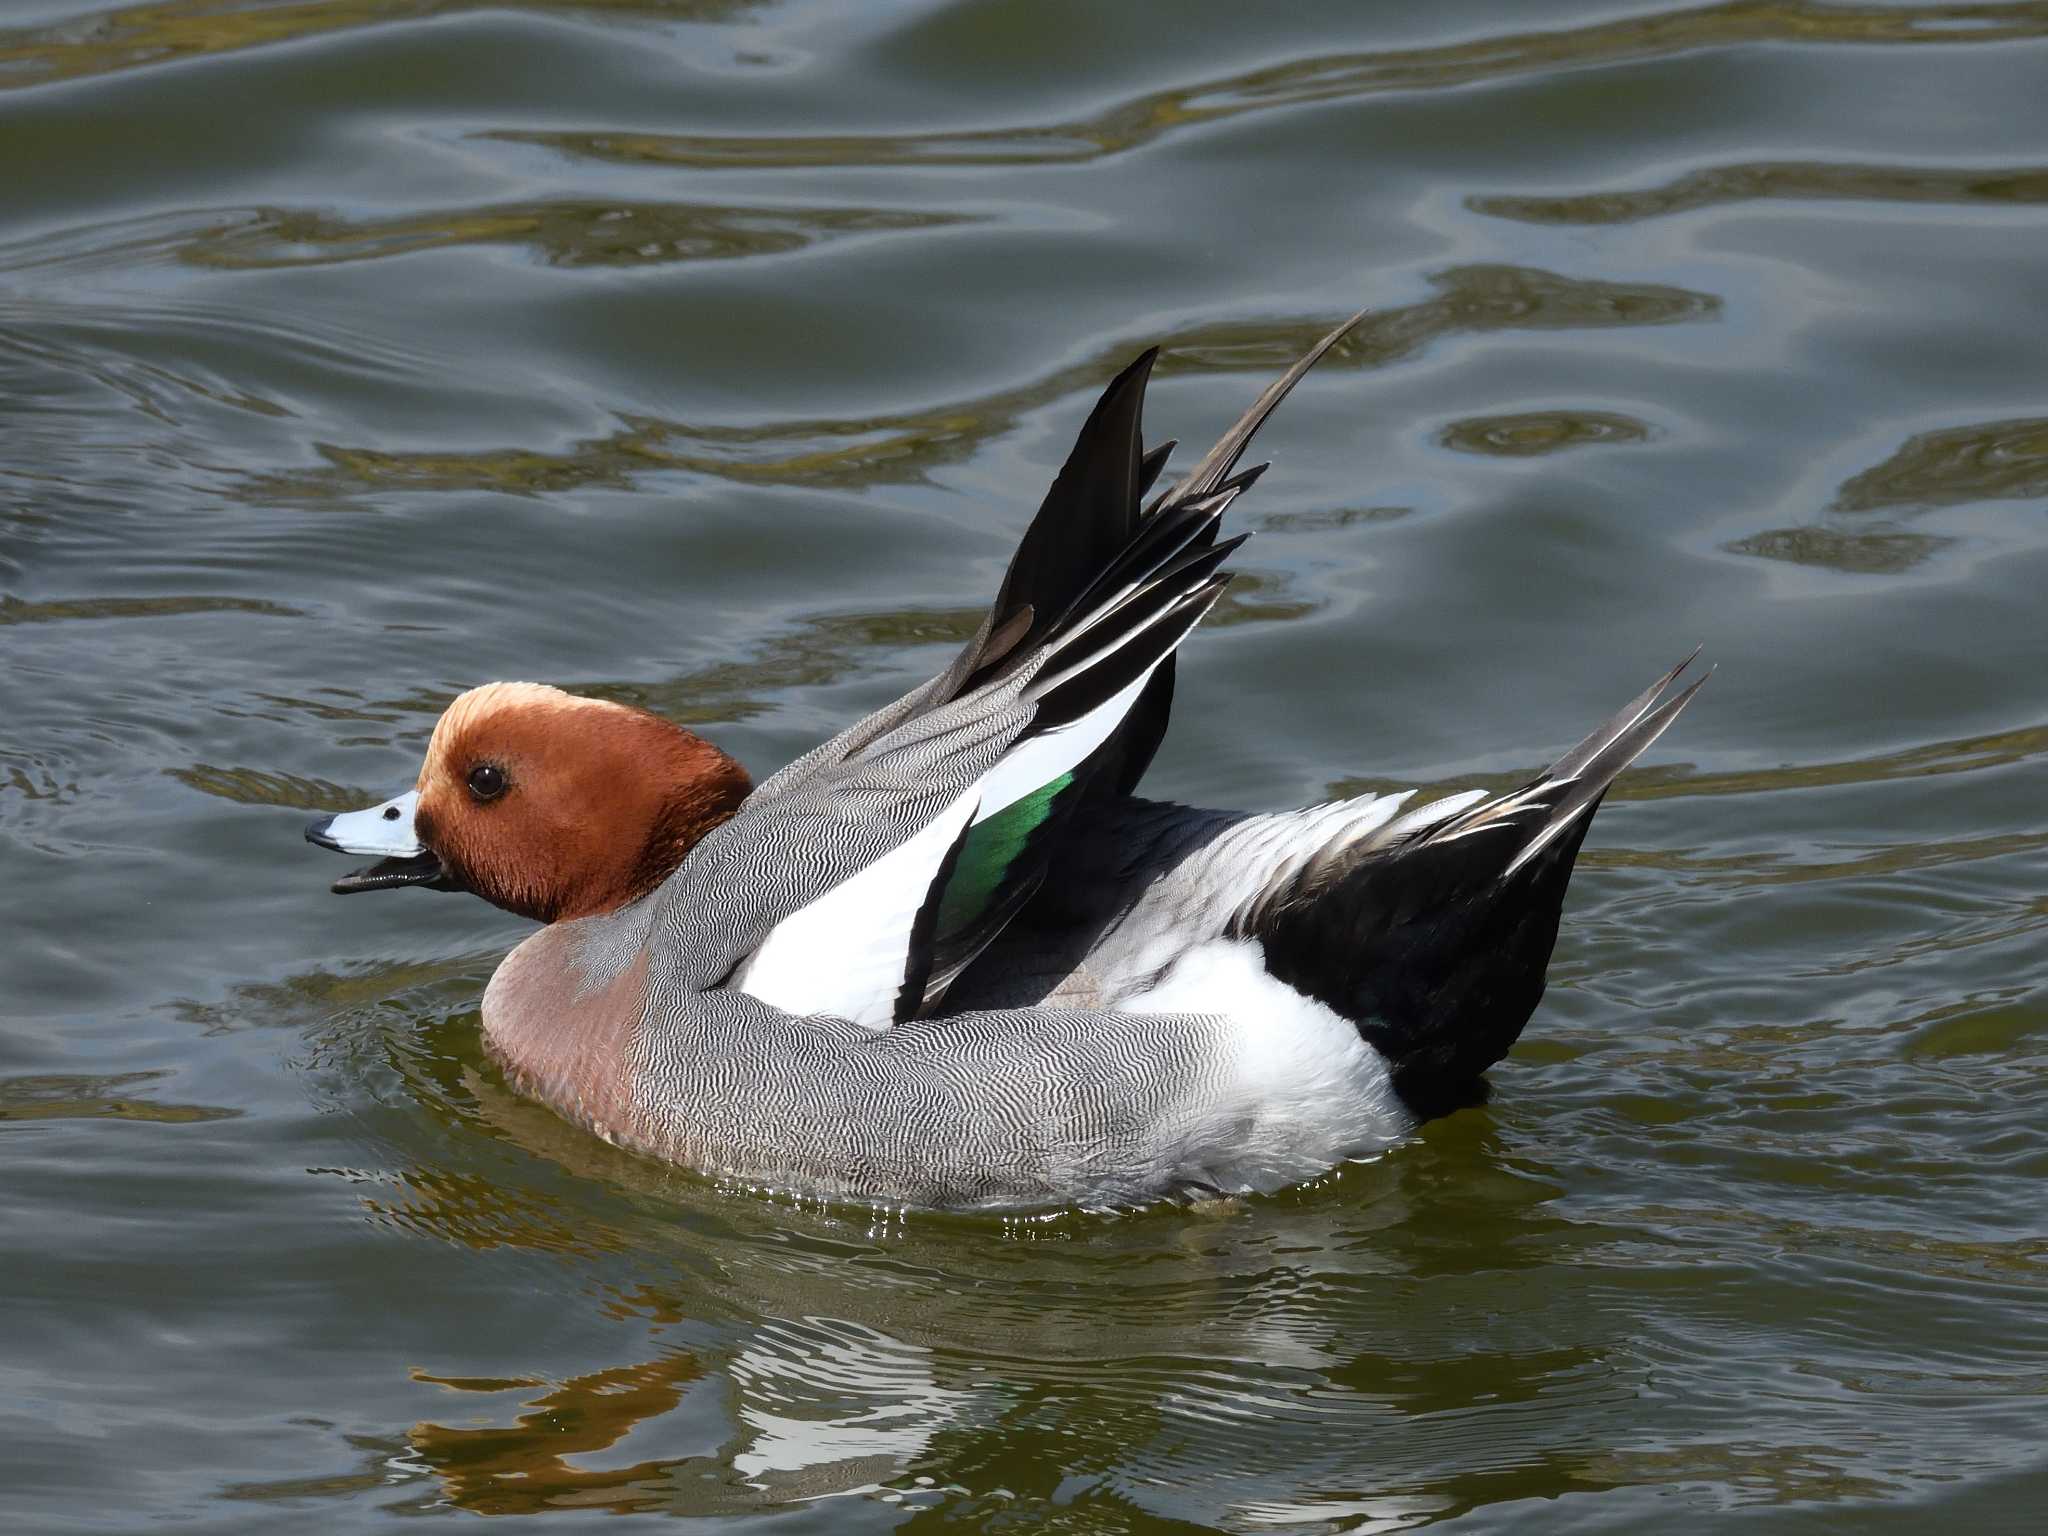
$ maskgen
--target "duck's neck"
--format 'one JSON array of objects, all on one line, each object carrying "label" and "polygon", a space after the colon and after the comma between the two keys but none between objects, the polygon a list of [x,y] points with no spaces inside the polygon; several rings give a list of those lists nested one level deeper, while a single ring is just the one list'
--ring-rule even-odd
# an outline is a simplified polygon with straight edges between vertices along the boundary
[{"label": "duck's neck", "polygon": [[753,786],[742,765],[705,740],[653,716],[634,716],[633,722],[653,744],[643,754],[644,778],[608,781],[603,800],[611,819],[600,816],[583,828],[587,856],[571,861],[579,873],[562,889],[560,902],[551,911],[526,913],[559,923],[618,912],[652,893],[673,874],[696,843],[738,811]]}]

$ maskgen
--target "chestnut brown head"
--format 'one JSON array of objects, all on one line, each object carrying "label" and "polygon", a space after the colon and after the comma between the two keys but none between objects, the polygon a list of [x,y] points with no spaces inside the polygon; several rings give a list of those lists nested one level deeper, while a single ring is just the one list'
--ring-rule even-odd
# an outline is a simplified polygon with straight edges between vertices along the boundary
[{"label": "chestnut brown head", "polygon": [[450,704],[435,728],[415,790],[371,810],[324,819],[308,829],[309,839],[344,852],[385,854],[379,863],[336,882],[337,892],[407,884],[468,890],[505,909],[548,923],[613,911],[659,886],[703,835],[735,812],[751,788],[745,770],[715,746],[652,713],[531,683],[494,683],[469,691]]}]

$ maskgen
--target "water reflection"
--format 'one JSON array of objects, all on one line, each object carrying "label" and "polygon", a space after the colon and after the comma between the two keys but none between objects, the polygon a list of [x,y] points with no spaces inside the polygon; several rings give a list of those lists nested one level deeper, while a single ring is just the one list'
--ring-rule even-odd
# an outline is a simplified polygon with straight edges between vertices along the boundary
[{"label": "water reflection", "polygon": [[603,682],[573,686],[572,691],[641,707],[687,725],[737,722],[774,708],[776,695],[785,690],[830,685],[871,664],[875,654],[921,645],[960,645],[973,635],[985,612],[980,607],[826,614],[798,619],[785,631],[765,638],[747,659],[716,662],[665,682]]},{"label": "water reflection", "polygon": [[1982,423],[1914,434],[1888,459],[1844,481],[1833,506],[1837,512],[1862,513],[1888,509],[1936,507],[1976,501],[2048,498],[2048,418],[2035,417]]},{"label": "water reflection", "polygon": [[184,1124],[233,1118],[243,1112],[234,1108],[185,1103],[168,1103],[145,1096],[140,1090],[173,1074],[165,1071],[136,1071],[102,1075],[49,1075],[0,1078],[0,1123],[68,1119],[111,1119],[160,1124]]},{"label": "water reflection", "polygon": [[636,15],[651,20],[718,20],[752,9],[757,0],[294,0],[276,4],[224,5],[218,0],[147,0],[143,3],[115,6],[48,25],[0,31],[0,90],[227,53],[382,24],[486,10],[568,11],[578,9],[616,16]]},{"label": "water reflection", "polygon": [[1348,528],[1356,525],[1389,522],[1411,515],[1416,509],[1411,506],[1365,506],[1361,507],[1340,507],[1310,511],[1266,513],[1258,520],[1259,529],[1269,532],[1310,532]]},{"label": "water reflection", "polygon": [[376,803],[376,798],[365,800],[360,791],[324,780],[246,767],[230,767],[199,763],[186,767],[168,767],[162,772],[195,791],[244,805],[282,807],[307,811],[345,811]]},{"label": "water reflection", "polygon": [[[1664,764],[1631,770],[1617,781],[1607,798],[1614,802],[1714,795],[1760,795],[1784,791],[1835,788],[1981,771],[2032,761],[2048,753],[2048,723],[2038,723],[1954,739],[1922,743],[1871,756],[1785,764],[1759,769],[1704,771],[1681,764]],[[1415,786],[1402,781],[1356,776],[1333,781],[1327,791],[1333,798],[1394,791]],[[1461,787],[1509,788],[1524,783],[1540,765],[1532,763],[1528,768],[1491,775],[1468,775],[1440,786],[1444,790]],[[1425,795],[1438,786],[1421,786]]]},{"label": "water reflection", "polygon": [[[687,1460],[652,1459],[607,1466],[588,1466],[584,1460],[612,1450],[648,1421],[674,1410],[703,1372],[700,1363],[687,1351],[669,1349],[643,1362],[594,1370],[563,1381],[525,1403],[511,1424],[454,1428],[431,1423],[415,1424],[406,1437],[410,1460],[438,1477],[446,1503],[476,1514],[527,1514],[568,1508],[619,1513],[658,1507],[674,1497],[673,1482],[688,1468]],[[537,1384],[443,1378],[419,1371],[413,1379],[454,1392],[496,1398],[517,1387]],[[699,1491],[685,1483],[686,1496]]]},{"label": "water reflection", "polygon": [[[320,443],[325,469],[259,473],[246,481],[239,495],[255,502],[343,497],[363,492],[482,490],[540,496],[591,486],[624,487],[653,470],[678,470],[745,482],[837,488],[916,482],[942,466],[968,459],[1030,412],[1097,386],[1126,362],[1134,344],[1118,339],[1088,361],[1020,386],[922,411],[863,418],[816,418],[743,426],[673,421],[623,414],[619,430],[559,452],[531,449],[401,452]],[[1322,371],[1390,366],[1451,335],[1671,324],[1710,318],[1721,309],[1717,296],[1668,285],[1587,279],[1525,267],[1483,263],[1453,268],[1431,276],[1435,296],[1371,315],[1318,365]],[[1189,326],[1154,338],[1163,350],[1154,378],[1204,374],[1272,375],[1285,367],[1329,328],[1326,316]]]},{"label": "water reflection", "polygon": [[1587,444],[1640,442],[1649,439],[1650,427],[1639,419],[1618,413],[1587,410],[1554,410],[1467,418],[1451,423],[1440,433],[1439,442],[1456,451],[1511,458],[1540,456]]},{"label": "water reflection", "polygon": [[[1090,159],[1138,147],[1170,131],[1277,107],[1396,91],[1442,90],[1579,65],[1651,59],[1743,44],[1976,45],[2041,37],[2048,22],[2035,4],[1824,5],[1811,0],[1728,0],[1720,4],[1612,18],[1582,26],[1510,32],[1424,47],[1327,54],[1134,97],[1091,116],[1063,123],[949,133],[780,137],[583,134],[506,130],[502,135],[613,158],[713,167],[915,163],[987,165]],[[148,0],[45,25],[0,31],[0,88],[26,86],[227,53],[399,21],[480,11],[524,10],[665,21],[724,21],[755,11],[749,0],[300,0],[230,9],[213,0]]]},{"label": "water reflection", "polygon": [[302,611],[269,600],[217,595],[75,598],[34,602],[0,593],[0,626],[82,620],[133,619],[146,620],[205,613],[238,612],[274,617],[303,617]]},{"label": "water reflection", "polygon": [[1902,520],[1941,508],[1988,502],[2034,500],[2048,495],[2048,418],[2030,417],[1971,424],[1913,434],[1888,458],[1843,480],[1822,521],[1809,525],[1768,529],[1724,544],[1728,552],[1864,575],[1902,575],[1961,542],[1958,538],[1901,527]]},{"label": "water reflection", "polygon": [[1730,542],[1722,547],[1732,553],[1862,575],[1898,575],[1910,570],[1957,542],[1951,538],[1887,528],[1846,530],[1814,525],[1769,529]]},{"label": "water reflection", "polygon": [[[786,1328],[783,1337],[726,1361],[722,1380],[693,1350],[658,1346],[644,1358],[583,1371],[556,1381],[451,1377],[416,1369],[410,1379],[458,1397],[451,1406],[473,1411],[462,1424],[419,1421],[398,1437],[350,1437],[372,1462],[363,1475],[235,1486],[228,1495],[244,1501],[351,1495],[380,1484],[411,1484],[399,1509],[454,1508],[485,1516],[573,1510],[619,1514],[663,1510],[696,1516],[733,1513],[845,1494],[875,1493],[912,1507],[936,1498],[929,1478],[901,1477],[901,1469],[929,1449],[949,1394],[926,1381],[904,1380],[903,1352],[890,1341],[824,1322],[812,1338]],[[655,1442],[701,1444],[678,1453],[646,1454]],[[737,1390],[737,1414],[720,1402]],[[478,1424],[496,1411],[508,1417]]]},{"label": "water reflection", "polygon": [[[963,1240],[923,1241],[904,1231],[866,1250],[799,1217],[796,1231],[719,1242],[712,1256],[731,1299],[643,1286],[634,1302],[673,1321],[651,1329],[653,1340],[737,1303],[756,1319],[710,1350],[656,1342],[640,1357],[535,1386],[414,1376],[486,1399],[518,1394],[509,1416],[485,1427],[418,1422],[406,1434],[409,1461],[433,1470],[448,1502],[482,1512],[559,1507],[717,1511],[856,1492],[947,1507],[957,1516],[1020,1499],[1032,1505],[1076,1496],[1184,1516],[1283,1505],[1341,1513],[1363,1497],[1389,1514],[1438,1512],[1455,1502],[1438,1493],[1445,1464],[1497,1460],[1503,1439],[1530,1438],[1504,1481],[1538,1496],[1589,1486],[1584,1452],[1574,1443],[1546,1447],[1542,1418],[1564,1397],[1595,1415],[1627,1396],[1606,1348],[1483,1347],[1456,1326],[1399,1339],[1399,1319],[1375,1318],[1370,1292],[1342,1289],[1338,1247],[1317,1227],[1260,1236],[1293,1257],[1238,1275],[1195,1247],[1123,1244],[1088,1276],[1071,1260],[1065,1285],[1035,1288],[1030,1317],[1005,1330],[1001,1264],[971,1257]],[[1302,1346],[1311,1315],[1390,1335],[1391,1352]],[[1177,1315],[1163,1324],[1123,1304],[1109,1322],[1095,1311],[1134,1282]],[[1193,1262],[1195,1294],[1210,1305],[1193,1335],[1177,1285],[1160,1286],[1160,1272]],[[789,1262],[779,1247],[823,1235],[836,1248],[829,1266]],[[878,1266],[917,1285],[915,1298],[876,1282]],[[1360,1447],[1380,1466],[1369,1486],[1359,1486]],[[634,1445],[683,1442],[681,1453],[636,1455]],[[993,1330],[975,1319],[976,1299],[998,1303]],[[896,1332],[845,1314],[882,1309]],[[1466,1437],[1457,1426],[1483,1416],[1489,1427]],[[1471,1495],[1499,1496],[1484,1473]]]},{"label": "water reflection", "polygon": [[1254,113],[1394,92],[1443,91],[1573,67],[1668,58],[1700,50],[1759,44],[1965,46],[2048,36],[2048,15],[2036,4],[1822,4],[1809,0],[1729,0],[1722,4],[1625,16],[1576,27],[1507,32],[1417,48],[1331,53],[1132,97],[1084,117],[1052,123],[892,134],[828,133],[757,135],[505,129],[491,136],[549,147],[566,154],[615,162],[708,169],[873,166],[1009,166],[1089,162],[1124,153],[1167,136]]},{"label": "water reflection", "polygon": [[[1285,1196],[1122,1217],[1066,1215],[1020,1223],[935,1216],[908,1219],[763,1200],[618,1151],[514,1093],[478,1051],[474,1012],[434,1007],[440,985],[413,968],[355,977],[336,1011],[336,977],[300,977],[289,996],[331,999],[307,1068],[318,1093],[359,1102],[378,1065],[398,1079],[381,1101],[410,1107],[353,1167],[314,1171],[355,1189],[364,1218],[382,1228],[482,1253],[508,1248],[553,1257],[588,1277],[586,1305],[620,1352],[569,1371],[541,1368],[548,1347],[499,1337],[485,1372],[414,1369],[411,1380],[466,1400],[370,1448],[374,1463],[435,1484],[406,1498],[490,1513],[558,1509],[733,1511],[852,1492],[964,1519],[1045,1500],[1194,1520],[1237,1509],[1416,1519],[1469,1503],[1443,1494],[1447,1467],[1476,1477],[1472,1497],[1489,1496],[1504,1461],[1515,1487],[1546,1496],[1588,1485],[1582,1444],[1629,1401],[1623,1325],[1597,1307],[1575,1312],[1572,1339],[1501,1316],[1481,1299],[1518,1289],[1537,1314],[1553,1304],[1602,1234],[1554,1215],[1555,1180],[1503,1147],[1483,1109],[1437,1123],[1418,1144]],[[301,1481],[234,1489],[243,1498],[304,1497],[319,1490]]]},{"label": "water reflection", "polygon": [[369,260],[462,246],[515,246],[529,248],[548,264],[563,267],[631,267],[769,257],[851,237],[928,230],[972,221],[967,215],[882,209],[600,202],[571,200],[410,213],[396,218],[353,220],[316,212],[265,208],[241,224],[219,226],[178,247],[178,257],[195,265],[233,270],[312,266]]},{"label": "water reflection", "polygon": [[1801,161],[1728,164],[1689,172],[1657,188],[1561,196],[1472,195],[1464,201],[1473,212],[1539,224],[1616,224],[1666,216],[1719,205],[1770,199],[1806,201],[1852,200],[1897,203],[1982,203],[1999,206],[2048,204],[2048,168],[1966,168]]}]

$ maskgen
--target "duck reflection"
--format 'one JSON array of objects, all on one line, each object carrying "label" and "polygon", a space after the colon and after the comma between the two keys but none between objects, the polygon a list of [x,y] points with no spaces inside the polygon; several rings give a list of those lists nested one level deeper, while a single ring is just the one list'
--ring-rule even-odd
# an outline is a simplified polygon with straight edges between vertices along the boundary
[{"label": "duck reflection", "polygon": [[[571,1506],[620,1513],[643,1509],[660,1499],[662,1486],[681,1462],[653,1457],[610,1466],[591,1460],[619,1446],[640,1427],[675,1409],[704,1371],[696,1358],[686,1351],[669,1349],[641,1363],[594,1370],[560,1383],[528,1402],[510,1425],[456,1428],[430,1423],[415,1424],[408,1436],[412,1461],[437,1475],[448,1503],[479,1514],[524,1514]],[[500,1396],[507,1383],[438,1377],[415,1371],[416,1380],[460,1392]]]},{"label": "duck reflection", "polygon": [[[424,1050],[381,1050],[439,1124],[432,1146],[494,1144],[505,1157],[458,1172],[416,1160],[364,1202],[375,1220],[476,1251],[517,1248],[559,1256],[599,1316],[633,1331],[623,1356],[565,1376],[535,1369],[542,1345],[489,1380],[415,1370],[412,1378],[462,1401],[411,1426],[400,1461],[435,1478],[441,1501],[484,1514],[574,1509],[712,1514],[853,1494],[979,1522],[1060,1504],[1076,1517],[1279,1520],[1395,1530],[1504,1495],[1553,1496],[1600,1482],[1593,1464],[1622,1438],[1634,1392],[1616,1313],[1571,1299],[1584,1280],[1570,1266],[1602,1236],[1551,1214],[1555,1185],[1510,1153],[1485,1109],[1447,1118],[1410,1149],[1283,1196],[1104,1218],[1075,1213],[1025,1222],[801,1207],[742,1193],[619,1152],[515,1094],[474,1050],[472,1015],[428,1022]],[[1527,1315],[1499,1308],[1504,1293],[1524,1296]],[[586,1247],[564,1245],[572,1210]],[[377,1031],[408,1027],[380,1011]]]},{"label": "duck reflection", "polygon": [[[509,1422],[459,1426],[421,1421],[407,1433],[408,1461],[440,1479],[442,1500],[479,1514],[533,1513],[570,1507],[622,1513],[661,1509],[700,1515],[860,1492],[913,1501],[922,1493],[914,1476],[897,1493],[889,1485],[926,1460],[937,1432],[969,1408],[978,1393],[940,1385],[928,1352],[852,1323],[830,1319],[761,1322],[754,1337],[715,1361],[686,1348],[663,1346],[641,1361],[583,1372],[521,1399]],[[533,1379],[463,1379],[415,1371],[412,1379],[482,1400],[543,1386]],[[630,1301],[614,1298],[613,1309],[673,1315],[674,1300],[644,1293]]]}]

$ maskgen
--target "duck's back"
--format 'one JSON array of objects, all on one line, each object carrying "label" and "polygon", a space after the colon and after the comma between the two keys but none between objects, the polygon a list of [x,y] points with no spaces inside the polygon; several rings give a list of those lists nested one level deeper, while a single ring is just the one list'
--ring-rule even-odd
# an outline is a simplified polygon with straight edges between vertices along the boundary
[{"label": "duck's back", "polygon": [[1053,853],[1047,881],[1035,902],[954,986],[945,1006],[961,1010],[1058,1002],[1115,1011],[1221,1010],[1275,1043],[1325,1039],[1325,1021],[1339,1018],[1382,1059],[1405,1107],[1423,1118],[1471,1101],[1485,1072],[1509,1051],[1540,1000],[1572,868],[1592,815],[1614,777],[1671,723],[1700,683],[1667,698],[1682,662],[1525,786],[1504,796],[1469,790],[1407,809],[1408,794],[1374,795],[1276,814],[1221,812],[1124,797],[1097,799],[1077,814]]}]

